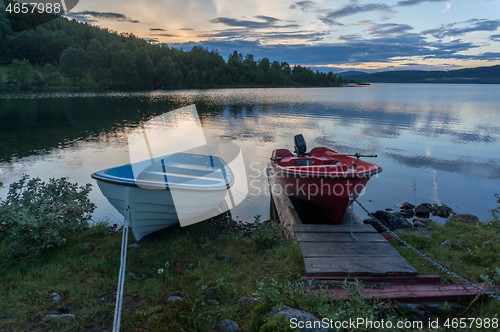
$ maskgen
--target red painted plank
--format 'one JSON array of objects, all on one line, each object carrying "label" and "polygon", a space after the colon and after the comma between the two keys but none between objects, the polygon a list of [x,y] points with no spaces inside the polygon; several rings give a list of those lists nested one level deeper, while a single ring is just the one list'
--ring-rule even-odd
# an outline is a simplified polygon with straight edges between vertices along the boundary
[{"label": "red painted plank", "polygon": [[[381,301],[412,302],[449,301],[454,301],[462,299],[472,299],[480,293],[476,288],[465,284],[451,285],[434,285],[418,284],[416,285],[388,285],[377,288],[362,288],[361,291],[367,298],[374,298],[378,297]],[[346,298],[350,295],[344,288],[331,288],[328,291],[337,297],[342,298]],[[476,285],[484,289],[487,289],[487,285],[483,283]]]},{"label": "red painted plank", "polygon": [[346,280],[351,281],[358,280],[367,282],[388,283],[399,283],[397,282],[408,283],[431,284],[440,282],[440,277],[436,275],[419,275],[411,276],[413,275],[405,276],[380,276],[360,275],[358,276],[304,276],[300,278],[303,280],[328,281],[341,281]]}]

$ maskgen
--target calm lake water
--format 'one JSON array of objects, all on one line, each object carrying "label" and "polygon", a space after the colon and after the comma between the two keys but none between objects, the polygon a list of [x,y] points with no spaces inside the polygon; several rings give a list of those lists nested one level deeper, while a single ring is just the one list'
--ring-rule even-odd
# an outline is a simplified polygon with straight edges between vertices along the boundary
[{"label": "calm lake water", "polygon": [[[141,123],[171,110],[195,103],[208,141],[233,142],[240,146],[245,160],[249,181],[249,194],[242,204],[233,209],[233,216],[250,221],[256,216],[269,217],[269,197],[266,190],[265,168],[273,149],[282,147],[293,149],[293,135],[303,133],[309,147],[327,146],[342,152],[379,154],[375,162],[382,166],[383,172],[370,180],[360,201],[371,210],[398,207],[403,201],[416,202],[445,203],[460,213],[472,213],[485,220],[491,216],[489,210],[497,206],[494,194],[500,191],[500,85],[377,84],[368,87],[350,88],[238,89],[200,90],[136,93],[108,93],[0,94],[0,181],[6,186],[26,174],[46,180],[52,177],[68,177],[73,182],[95,184],[90,199],[98,205],[94,219],[120,223],[122,218],[107,202],[90,176],[93,171],[129,162],[127,139],[129,133]],[[4,187],[0,192],[3,199],[7,191]],[[361,217],[365,216],[361,211],[355,210]]]}]

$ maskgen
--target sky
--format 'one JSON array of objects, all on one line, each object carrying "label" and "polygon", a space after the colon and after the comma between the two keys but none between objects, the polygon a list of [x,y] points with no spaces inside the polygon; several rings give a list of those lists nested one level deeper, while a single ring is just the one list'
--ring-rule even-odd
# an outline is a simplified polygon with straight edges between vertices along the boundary
[{"label": "sky", "polygon": [[120,32],[128,32],[140,37],[187,50],[196,45],[217,50],[225,59],[236,50],[244,55],[251,53],[257,60],[267,56],[271,61],[285,61],[292,65],[299,65],[336,72],[347,70],[377,71],[398,69],[445,70],[495,65],[500,64],[500,0],[410,0],[378,1],[344,0],[339,1],[317,0],[294,1],[246,0],[150,0],[146,2],[126,0],[81,0],[66,17],[86,22]]}]

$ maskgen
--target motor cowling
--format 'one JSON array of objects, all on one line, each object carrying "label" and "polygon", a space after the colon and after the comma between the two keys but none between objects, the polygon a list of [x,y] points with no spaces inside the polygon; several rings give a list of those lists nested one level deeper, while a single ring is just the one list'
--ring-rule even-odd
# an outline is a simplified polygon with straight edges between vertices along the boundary
[{"label": "motor cowling", "polygon": [[297,155],[299,157],[304,157],[306,154],[307,149],[305,140],[302,134],[297,134],[299,135],[294,136],[294,143],[295,151],[294,151]]}]

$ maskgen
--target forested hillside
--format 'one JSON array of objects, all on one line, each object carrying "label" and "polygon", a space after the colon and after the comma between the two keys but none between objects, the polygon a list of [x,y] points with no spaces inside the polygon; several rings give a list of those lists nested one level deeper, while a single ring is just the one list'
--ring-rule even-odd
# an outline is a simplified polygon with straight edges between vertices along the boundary
[{"label": "forested hillside", "polygon": [[216,50],[209,50],[197,47],[187,52],[166,46],[153,45],[130,34],[121,34],[90,25],[68,20],[64,18],[57,18],[41,25],[19,32],[13,32],[2,0],[0,4],[0,87],[4,89],[53,89],[69,87],[107,89],[156,89],[263,86],[338,86],[348,83],[331,73],[320,73],[301,66],[291,66],[285,62],[271,61],[265,57],[257,62],[252,54],[242,55],[236,51],[225,60]]}]

